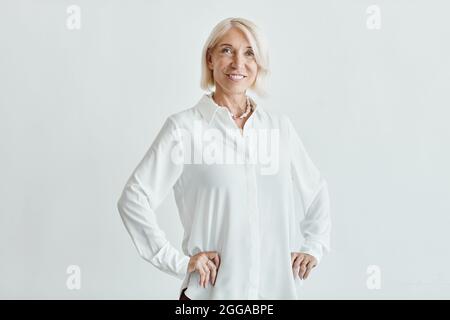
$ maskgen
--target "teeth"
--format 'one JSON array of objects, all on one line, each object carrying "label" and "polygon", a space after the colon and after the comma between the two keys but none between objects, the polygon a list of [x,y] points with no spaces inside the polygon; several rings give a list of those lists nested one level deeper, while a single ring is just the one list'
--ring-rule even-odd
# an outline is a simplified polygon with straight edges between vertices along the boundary
[{"label": "teeth", "polygon": [[228,77],[234,80],[239,80],[244,78],[244,76],[240,75],[234,75],[230,74],[229,76],[228,74]]}]

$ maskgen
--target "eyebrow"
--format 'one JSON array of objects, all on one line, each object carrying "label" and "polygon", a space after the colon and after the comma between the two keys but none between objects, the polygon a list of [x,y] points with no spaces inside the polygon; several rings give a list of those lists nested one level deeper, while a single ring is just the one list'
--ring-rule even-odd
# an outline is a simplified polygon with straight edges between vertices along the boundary
[{"label": "eyebrow", "polygon": [[[231,46],[232,48],[232,45],[230,44],[225,44],[227,43],[219,45],[222,46]],[[251,49],[253,47],[250,46],[246,47]]]}]

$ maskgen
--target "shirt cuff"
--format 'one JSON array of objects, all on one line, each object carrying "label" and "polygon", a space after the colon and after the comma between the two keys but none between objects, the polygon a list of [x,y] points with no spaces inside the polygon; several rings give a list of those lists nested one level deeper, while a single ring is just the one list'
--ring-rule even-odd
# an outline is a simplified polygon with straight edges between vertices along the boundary
[{"label": "shirt cuff", "polygon": [[182,254],[176,249],[167,241],[166,243],[159,251],[150,261],[153,265],[162,271],[166,273],[176,277],[182,280],[184,279],[188,270],[188,266],[190,257]]},{"label": "shirt cuff", "polygon": [[316,258],[316,266],[319,265],[324,253],[323,247],[320,242],[312,240],[306,240],[303,244],[300,249],[300,252],[305,253],[311,255],[315,258]]},{"label": "shirt cuff", "polygon": [[180,266],[181,273],[177,275],[178,278],[182,280],[183,280],[188,272],[188,270],[190,258],[189,256],[184,256],[181,261],[180,263],[181,267]]}]

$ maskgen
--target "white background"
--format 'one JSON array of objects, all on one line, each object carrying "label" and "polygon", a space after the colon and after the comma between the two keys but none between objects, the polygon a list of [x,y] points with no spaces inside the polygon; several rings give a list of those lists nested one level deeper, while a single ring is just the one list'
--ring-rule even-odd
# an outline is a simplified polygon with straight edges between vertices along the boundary
[{"label": "white background", "polygon": [[[448,127],[450,100],[450,5],[445,1],[236,1],[61,1],[1,0],[0,18],[0,299],[177,299],[181,281],[158,270],[139,256],[120,219],[116,204],[125,182],[148,148],[168,115],[193,106],[203,93],[199,87],[201,49],[212,28],[222,19],[233,16],[248,18],[260,26],[269,41],[272,70],[268,99],[256,99],[262,106],[288,114],[299,132],[310,155],[329,183],[333,220],[332,251],[304,284],[303,298],[345,299],[450,298],[449,228],[450,224],[450,131]],[[171,194],[157,210],[159,223],[172,243],[181,250],[182,230],[174,200]],[[81,30],[67,29],[67,7],[74,4],[81,8]],[[81,290],[69,290],[66,285],[70,264],[81,267]],[[367,28],[369,5],[378,5],[381,15],[381,29]],[[373,275],[367,269],[372,265],[379,266],[380,289],[370,289],[366,283]]]}]

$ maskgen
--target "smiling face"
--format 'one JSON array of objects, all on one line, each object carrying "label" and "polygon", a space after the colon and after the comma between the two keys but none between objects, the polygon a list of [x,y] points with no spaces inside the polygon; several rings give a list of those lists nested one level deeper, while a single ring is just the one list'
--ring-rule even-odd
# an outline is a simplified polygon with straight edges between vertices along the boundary
[{"label": "smiling face", "polygon": [[229,94],[234,94],[245,93],[248,88],[252,86],[256,79],[258,68],[252,48],[245,35],[242,31],[237,28],[230,28],[222,37],[220,40],[208,54],[207,59],[209,69],[213,71],[213,75],[215,82],[216,90],[221,90]]}]

